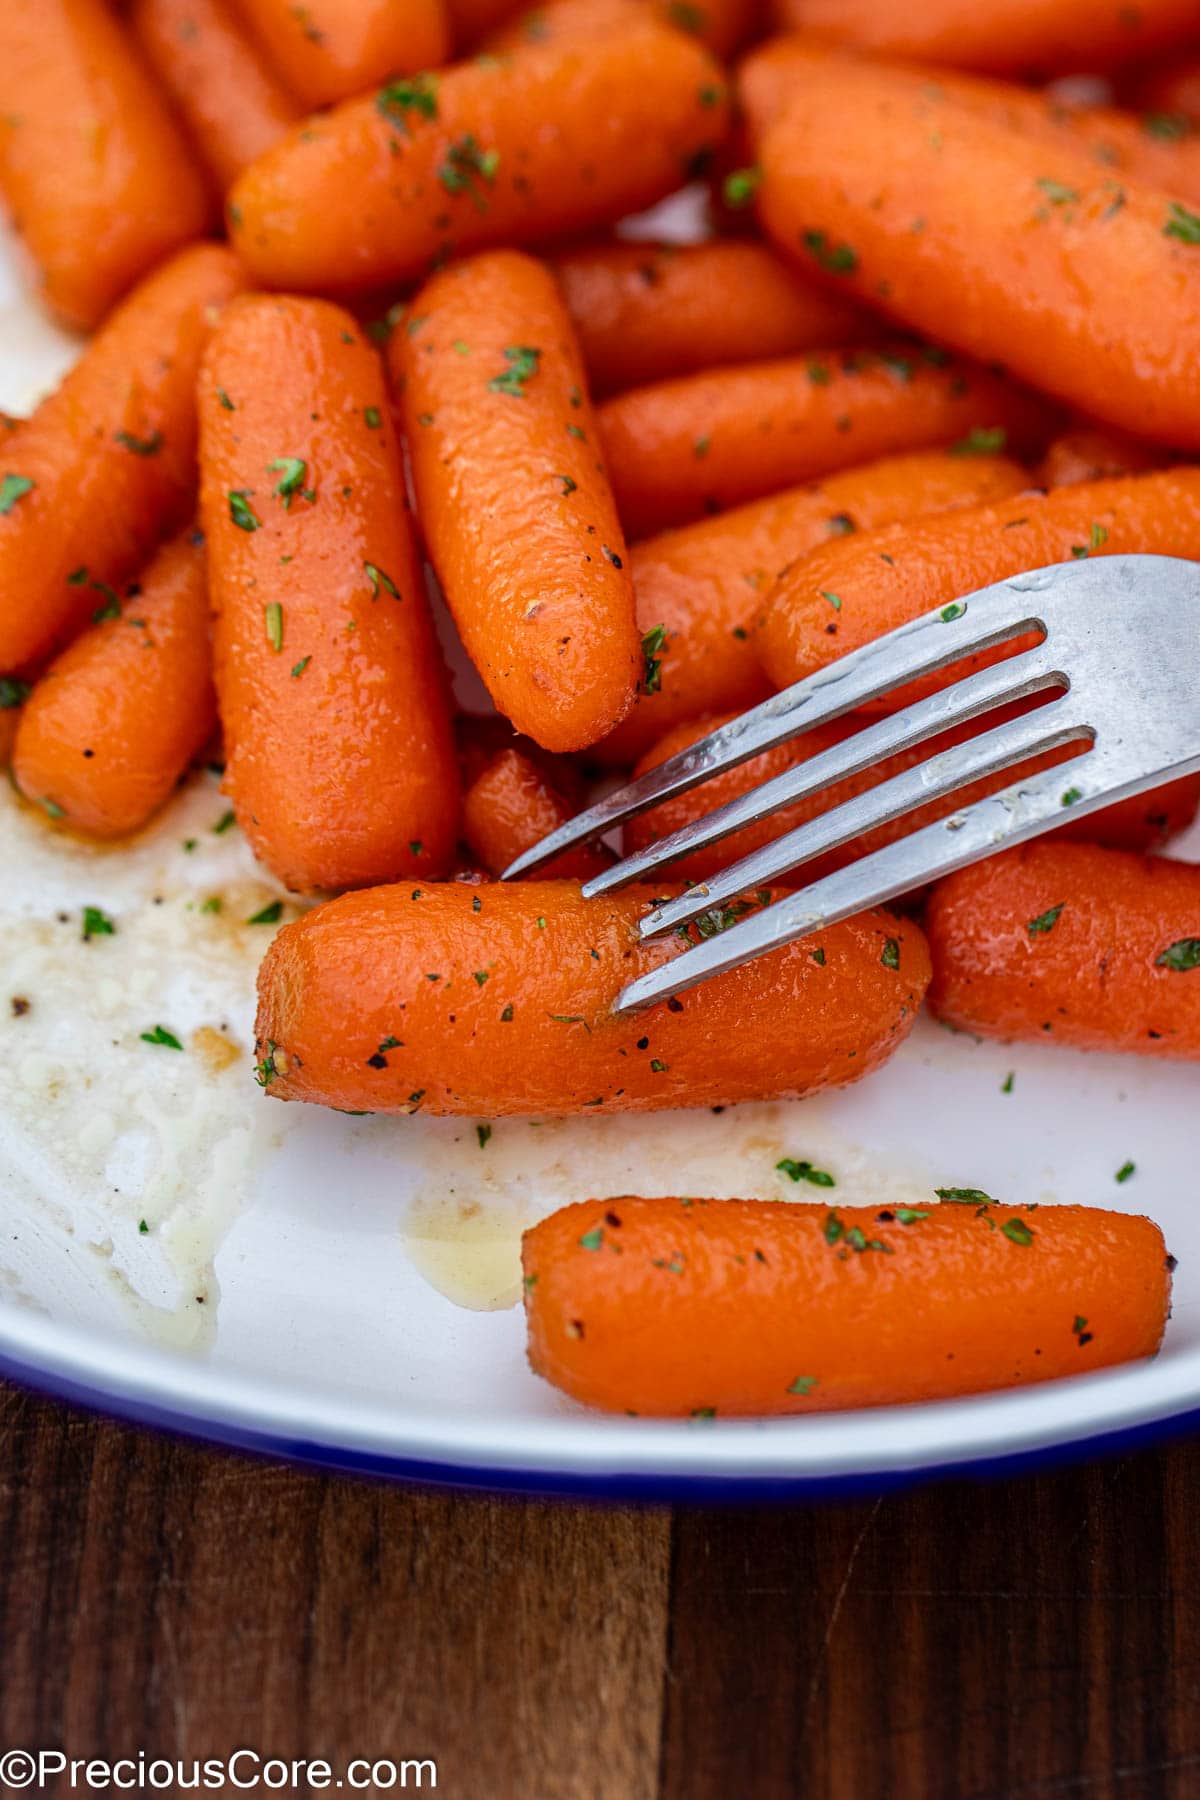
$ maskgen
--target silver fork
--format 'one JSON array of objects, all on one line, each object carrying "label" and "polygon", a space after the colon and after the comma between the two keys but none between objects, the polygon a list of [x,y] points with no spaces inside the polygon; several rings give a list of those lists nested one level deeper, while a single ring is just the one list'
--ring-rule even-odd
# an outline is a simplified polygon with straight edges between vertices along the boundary
[{"label": "silver fork", "polygon": [[[582,891],[592,897],[637,880],[648,880],[671,862],[913,746],[1024,697],[1059,689],[1057,697],[920,763],[810,821],[649,911],[639,924],[642,938],[654,938],[701,918],[708,932],[692,948],[623,988],[614,1005],[618,1014],[643,1009],[789,942],[1107,805],[1200,769],[1200,563],[1129,553],[1054,565],[989,586],[902,626],[772,697],[599,802],[512,862],[502,878],[513,879],[727,769],[958,661],[1034,633],[1039,642],[862,728],[841,743],[758,786],[593,878]],[[1083,753],[916,831],[737,921],[728,905],[799,865],[976,781],[1072,741],[1086,746]]]}]

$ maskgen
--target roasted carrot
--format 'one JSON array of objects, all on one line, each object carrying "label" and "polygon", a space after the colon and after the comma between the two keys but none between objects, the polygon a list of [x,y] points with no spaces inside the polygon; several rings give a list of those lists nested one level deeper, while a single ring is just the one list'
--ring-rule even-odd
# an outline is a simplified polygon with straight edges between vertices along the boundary
[{"label": "roasted carrot", "polygon": [[227,758],[225,783],[240,823],[256,853],[293,889],[341,888],[416,873],[438,876],[454,857],[459,794],[448,699],[404,493],[398,450],[380,361],[347,314],[328,303],[294,298],[245,297],[225,314],[205,360],[200,383],[202,499],[214,610],[216,679]]},{"label": "roasted carrot", "polygon": [[181,115],[219,190],[224,192],[242,170],[288,132],[303,110],[273,73],[225,0],[133,0],[128,19],[145,55]]},{"label": "roasted carrot", "polygon": [[59,387],[5,445],[0,497],[0,672],[20,671],[43,660],[89,619],[96,607],[97,583],[118,588],[143,566],[159,539],[189,515],[195,483],[195,380],[203,348],[220,307],[241,288],[244,276],[228,250],[207,244],[183,252],[142,284],[108,320]]},{"label": "roasted carrot", "polygon": [[204,232],[212,211],[208,188],[157,88],[104,0],[8,0],[0,9],[0,190],[34,267],[42,300],[65,322],[84,329],[93,329],[122,295],[164,257]]},{"label": "roasted carrot", "polygon": [[455,722],[455,739],[462,790],[464,794],[503,751],[514,750],[537,770],[546,783],[565,798],[576,811],[582,805],[586,784],[579,764],[573,757],[547,752],[529,738],[514,732],[510,724],[497,714],[460,713]]},{"label": "roasted carrot", "polygon": [[1169,1312],[1172,1267],[1159,1228],[1148,1219],[1087,1207],[1004,1203],[976,1190],[941,1190],[966,1202],[912,1207],[798,1204],[778,1201],[620,1197],[568,1205],[533,1227],[523,1238],[523,1259],[529,1359],[535,1371],[577,1400],[609,1411],[698,1418],[814,1412],[942,1399],[1076,1374],[1156,1354]]},{"label": "roasted carrot", "polygon": [[1029,844],[947,877],[934,888],[926,911],[935,971],[930,1001],[941,1020],[980,1035],[1192,1060],[1200,1059],[1200,868],[1171,860],[1051,840]]},{"label": "roasted carrot", "polygon": [[601,225],[648,204],[678,187],[698,158],[720,142],[729,120],[727,88],[719,67],[701,46],[681,34],[641,20],[594,43],[534,46],[511,57],[457,65],[437,77],[397,82],[308,123],[260,159],[235,185],[228,208],[232,239],[257,277],[276,286],[344,293],[420,277],[437,260],[494,244],[526,243]]},{"label": "roasted carrot", "polygon": [[95,623],[58,657],[38,682],[22,712],[13,759],[14,779],[22,792],[72,829],[97,838],[119,837],[138,830],[167,799],[185,768],[211,737],[216,724],[205,558],[200,535],[190,530],[157,553],[142,579],[123,596],[101,595]]},{"label": "roasted carrot", "polygon": [[405,423],[419,508],[430,554],[465,646],[500,711],[544,748],[561,751],[583,748],[612,728],[631,704],[641,661],[628,556],[598,446],[579,353],[557,286],[545,266],[517,252],[490,252],[436,275],[416,297],[409,327],[389,340],[391,373],[402,386]]},{"label": "roasted carrot", "polygon": [[1200,56],[1194,55],[1182,60],[1177,59],[1147,74],[1135,87],[1133,100],[1143,111],[1143,121],[1147,130],[1156,135],[1177,138],[1185,134],[1188,125],[1200,124]]},{"label": "roasted carrot", "polygon": [[646,669],[633,710],[592,752],[601,763],[620,766],[633,762],[670,727],[716,711],[739,711],[763,699],[770,692],[751,629],[777,573],[791,561],[834,537],[1016,493],[1029,479],[1019,465],[1001,456],[957,456],[941,450],[886,459],[836,475],[819,485],[794,489],[647,540],[631,550],[638,623],[647,647]]},{"label": "roasted carrot", "polygon": [[792,103],[762,139],[758,212],[771,237],[809,267],[821,267],[849,298],[870,297],[912,327],[937,331],[960,349],[1005,365],[1090,414],[1143,435],[1186,446],[1200,444],[1200,216],[1167,194],[1116,178],[1083,149],[1055,148],[969,112],[943,96],[912,94],[909,80],[873,63],[841,61],[835,82],[819,70],[792,72]]},{"label": "roasted carrot", "polygon": [[270,1095],[357,1110],[488,1116],[644,1111],[805,1094],[858,1079],[891,1053],[910,1027],[929,975],[924,939],[917,927],[878,909],[769,954],[632,1019],[615,1016],[611,1004],[623,984],[682,952],[681,939],[640,942],[635,924],[655,895],[648,886],[585,902],[575,883],[530,881],[476,890],[453,884],[386,887],[333,900],[278,934],[259,973],[258,1076]]},{"label": "roasted carrot", "polygon": [[500,53],[536,43],[585,42],[625,25],[640,11],[651,11],[665,24],[697,37],[721,58],[728,58],[755,32],[761,8],[757,0],[704,0],[698,5],[689,0],[625,0],[552,0],[548,3],[523,12],[488,37],[487,48]]},{"label": "roasted carrot", "polygon": [[240,13],[288,89],[310,108],[322,107],[360,93],[383,80],[438,66],[449,53],[449,24],[442,0],[312,0],[297,6],[290,0],[235,0]]},{"label": "roasted carrot", "polygon": [[1167,457],[1144,442],[1110,428],[1100,429],[1081,425],[1051,441],[1036,469],[1037,484],[1048,489],[1104,480],[1148,471],[1161,466]]},{"label": "roasted carrot", "polygon": [[[552,786],[540,769],[519,752],[508,748],[491,761],[464,795],[463,834],[469,850],[489,873],[498,877],[516,857],[570,819],[577,808]],[[614,858],[601,846],[584,845],[557,858],[542,870],[540,878],[586,880],[610,866]]]}]

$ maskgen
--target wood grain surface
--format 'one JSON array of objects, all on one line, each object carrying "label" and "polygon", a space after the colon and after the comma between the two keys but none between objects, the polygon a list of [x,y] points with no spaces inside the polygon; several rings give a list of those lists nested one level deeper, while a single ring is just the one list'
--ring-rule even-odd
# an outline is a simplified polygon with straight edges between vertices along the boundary
[{"label": "wood grain surface", "polygon": [[1200,1792],[1200,1445],[1190,1444],[1011,1483],[945,1483],[852,1504],[724,1509],[632,1509],[405,1489],[311,1474],[134,1431],[0,1387],[0,1748],[60,1746],[75,1756],[219,1757],[242,1745],[287,1758],[435,1757],[439,1792],[463,1800],[759,1800],[1193,1800]]}]

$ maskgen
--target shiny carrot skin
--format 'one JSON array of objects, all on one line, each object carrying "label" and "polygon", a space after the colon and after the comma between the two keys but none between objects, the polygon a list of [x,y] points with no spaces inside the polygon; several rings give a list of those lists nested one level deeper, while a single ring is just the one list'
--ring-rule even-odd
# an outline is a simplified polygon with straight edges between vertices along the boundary
[{"label": "shiny carrot skin", "polygon": [[833,350],[698,374],[629,391],[605,402],[599,410],[601,437],[622,519],[630,536],[640,536],[883,456],[968,441],[1018,451],[1037,441],[1049,418],[1042,404],[988,371],[919,346],[895,344],[882,350]]},{"label": "shiny carrot skin", "polygon": [[1014,494],[1030,480],[1019,464],[1000,456],[956,456],[940,450],[884,459],[831,477],[819,485],[793,489],[647,540],[631,552],[639,629],[653,650],[650,679],[643,678],[633,710],[591,753],[605,765],[625,766],[647,751],[667,729],[708,713],[741,711],[770,693],[751,629],[778,571],[813,548],[855,532]]},{"label": "shiny carrot skin", "polygon": [[568,1205],[525,1232],[523,1258],[529,1361],[536,1372],[582,1403],[616,1413],[700,1418],[822,1412],[941,1399],[1055,1379],[1154,1355],[1160,1346],[1169,1310],[1172,1268],[1160,1230],[1149,1219],[1089,1207],[1010,1204],[991,1199],[900,1208],[838,1204],[836,1191],[826,1204],[623,1196]]},{"label": "shiny carrot skin", "polygon": [[302,115],[303,109],[273,73],[226,0],[133,0],[128,17],[144,54],[181,115],[219,191],[224,192],[242,170],[286,134]]},{"label": "shiny carrot skin", "polygon": [[649,204],[679,186],[699,156],[719,144],[728,126],[728,93],[721,70],[704,49],[681,34],[641,20],[594,43],[533,46],[511,57],[456,65],[434,78],[396,83],[308,122],[246,171],[232,191],[228,211],[232,241],[262,282],[292,289],[347,293],[419,278],[447,257],[498,244],[523,244],[595,228]]},{"label": "shiny carrot skin", "polygon": [[1149,471],[1169,460],[1165,453],[1118,430],[1081,427],[1063,433],[1049,443],[1036,469],[1036,485],[1049,489],[1105,480]]},{"label": "shiny carrot skin", "polygon": [[1051,840],[1030,844],[948,877],[935,886],[926,911],[935,971],[929,1000],[940,1019],[978,1035],[1200,1061],[1200,869],[1190,864]]},{"label": "shiny carrot skin", "polygon": [[105,323],[57,389],[2,447],[4,479],[0,489],[0,673],[24,670],[41,662],[90,619],[97,605],[97,582],[118,588],[144,565],[158,541],[190,515],[195,481],[195,380],[203,350],[220,307],[242,288],[245,275],[227,249],[205,244],[183,252],[140,285]]},{"label": "shiny carrot skin", "polygon": [[346,99],[390,78],[439,66],[449,54],[449,21],[441,0],[313,0],[301,7],[286,0],[235,0],[246,27],[254,34],[284,84],[310,110]]},{"label": "shiny carrot skin", "polygon": [[626,0],[551,0],[550,4],[525,10],[487,38],[487,49],[500,53],[531,44],[550,42],[584,42],[625,25],[631,16],[649,12],[665,24],[697,38],[718,56],[727,59],[755,32],[761,10],[758,0],[702,0],[702,4],[691,4],[689,0]]},{"label": "shiny carrot skin", "polygon": [[819,71],[793,73],[791,105],[762,138],[758,211],[768,234],[806,267],[822,267],[849,298],[870,296],[912,328],[937,331],[960,349],[1006,367],[1093,416],[1148,437],[1187,447],[1200,444],[1200,222],[1189,208],[1165,193],[1115,177],[1083,150],[1050,147],[929,93],[915,96],[905,75],[846,58],[833,79]]},{"label": "shiny carrot skin", "polygon": [[642,943],[635,926],[656,892],[647,886],[585,902],[576,883],[531,881],[487,886],[404,884],[341,897],[288,926],[275,939],[260,970],[257,1035],[260,1077],[269,1095],[357,1110],[487,1116],[646,1111],[806,1094],[858,1079],[885,1059],[909,1030],[929,975],[920,929],[878,909],[767,955],[632,1019],[614,1016],[611,1004],[624,983],[683,952],[681,938]]},{"label": "shiny carrot skin", "polygon": [[22,711],[13,760],[14,780],[21,791],[71,830],[105,840],[138,831],[169,797],[185,769],[211,738],[216,725],[205,557],[200,535],[190,530],[163,548],[125,598],[99,597],[96,622],[57,658],[38,682]]},{"label": "shiny carrot skin", "polygon": [[455,741],[462,788],[465,793],[502,751],[514,750],[527,762],[531,763],[547,783],[571,803],[573,810],[579,810],[583,803],[586,785],[581,768],[574,758],[547,752],[529,738],[515,733],[507,721],[497,714],[459,713],[455,723]]},{"label": "shiny carrot skin", "polygon": [[8,0],[0,10],[0,191],[36,271],[40,298],[66,324],[92,330],[120,297],[161,260],[206,230],[213,207],[207,185],[152,79],[104,0]]},{"label": "shiny carrot skin", "polygon": [[381,363],[348,314],[325,302],[251,295],[229,309],[213,339],[200,379],[202,507],[209,548],[216,678],[226,751],[225,788],[254,851],[289,887],[307,891],[445,871],[454,859],[459,795],[448,696],[425,593]]},{"label": "shiny carrot skin", "polygon": [[589,745],[617,723],[631,704],[642,660],[628,556],[600,452],[579,352],[558,289],[545,266],[516,251],[484,254],[435,276],[415,297],[409,326],[389,339],[389,366],[400,390],[418,505],[429,551],[463,642],[500,712],[549,751],[568,751]]},{"label": "shiny carrot skin", "polygon": [[[578,809],[551,785],[541,770],[518,750],[503,750],[486,767],[463,796],[463,837],[474,856],[491,875],[499,877],[516,857],[569,820]],[[601,845],[584,845],[557,858],[541,871],[541,879],[572,879],[584,882],[613,864],[612,854]]]}]

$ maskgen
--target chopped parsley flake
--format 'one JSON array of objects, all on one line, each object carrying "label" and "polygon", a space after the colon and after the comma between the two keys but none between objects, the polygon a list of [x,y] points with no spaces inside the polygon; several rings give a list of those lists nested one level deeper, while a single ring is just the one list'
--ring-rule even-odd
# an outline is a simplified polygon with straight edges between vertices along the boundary
[{"label": "chopped parsley flake", "polygon": [[1189,245],[1200,245],[1200,215],[1173,201],[1169,203],[1167,220],[1163,228],[1163,234]]},{"label": "chopped parsley flake", "polygon": [[268,903],[245,921],[249,925],[271,925],[277,923],[282,916],[283,906],[282,900],[278,899]]},{"label": "chopped parsley flake", "polygon": [[401,599],[401,594],[392,579],[382,569],[370,562],[365,562],[363,567],[371,586],[373,599],[378,599],[381,588],[385,590],[389,595],[397,600]]},{"label": "chopped parsley flake", "polygon": [[373,406],[366,406],[364,410],[364,420],[368,427],[373,430],[380,428],[382,421],[382,416],[380,410]]},{"label": "chopped parsley flake", "polygon": [[842,600],[840,596],[835,593],[825,590],[818,590],[820,597],[827,601],[834,610],[839,612],[842,608]]},{"label": "chopped parsley flake", "polygon": [[22,705],[32,690],[31,683],[12,677],[4,676],[0,678],[0,710],[14,709]]},{"label": "chopped parsley flake", "polygon": [[1179,939],[1161,952],[1155,959],[1155,966],[1178,972],[1187,972],[1200,967],[1200,937]]},{"label": "chopped parsley flake", "polygon": [[641,687],[644,693],[651,694],[661,690],[661,669],[667,634],[665,624],[659,624],[643,635],[641,643],[644,665]]},{"label": "chopped parsley flake", "polygon": [[266,637],[275,653],[281,653],[283,644],[283,608],[281,602],[269,602],[264,607],[264,617]]},{"label": "chopped parsley flake", "polygon": [[485,1147],[492,1135],[493,1129],[490,1124],[479,1124],[475,1127],[479,1145],[482,1150]]},{"label": "chopped parsley flake", "polygon": [[597,1225],[581,1236],[578,1241],[581,1248],[591,1252],[598,1252],[602,1246],[604,1234],[602,1226]]},{"label": "chopped parsley flake", "polygon": [[437,171],[438,177],[446,191],[454,196],[469,191],[477,210],[486,211],[487,203],[482,184],[493,185],[501,157],[497,149],[483,150],[473,134],[467,134],[451,144],[444,160]]},{"label": "chopped parsley flake", "polygon": [[531,346],[506,346],[504,353],[509,366],[506,370],[490,379],[487,384],[488,390],[516,397],[524,397],[525,384],[538,373],[541,349]]},{"label": "chopped parsley flake", "polygon": [[112,920],[99,908],[90,905],[84,907],[82,913],[82,936],[85,941],[96,936],[115,935],[116,928]]},{"label": "chopped parsley flake", "polygon": [[1064,791],[1059,802],[1064,807],[1068,807],[1074,804],[1082,797],[1081,790],[1076,787],[1071,787]]},{"label": "chopped parsley flake", "polygon": [[297,679],[301,677],[311,662],[312,658],[311,655],[307,655],[293,666],[290,673],[293,679]]},{"label": "chopped parsley flake", "polygon": [[724,180],[722,191],[725,205],[732,210],[743,210],[752,204],[762,182],[762,170],[755,165],[732,171]]},{"label": "chopped parsley flake", "polygon": [[782,1158],[775,1166],[777,1171],[782,1172],[794,1182],[805,1181],[815,1186],[826,1188],[832,1188],[836,1186],[835,1178],[828,1172],[814,1166],[810,1161]]},{"label": "chopped parsley flake", "polygon": [[1136,1171],[1136,1163],[1127,1159],[1116,1173],[1114,1179],[1119,1184],[1123,1184],[1129,1180]]},{"label": "chopped parsley flake", "polygon": [[807,1396],[818,1383],[818,1377],[810,1375],[799,1375],[791,1382],[786,1390],[789,1395]]},{"label": "chopped parsley flake", "polygon": [[1002,1234],[1015,1244],[1024,1247],[1029,1247],[1033,1241],[1033,1234],[1029,1227],[1022,1221],[1015,1217],[1006,1221],[1001,1227]]},{"label": "chopped parsley flake", "polygon": [[245,491],[235,490],[229,492],[228,497],[230,516],[234,524],[244,531],[251,532],[260,528],[261,522],[248,503]]},{"label": "chopped parsley flake", "polygon": [[846,275],[853,273],[858,268],[858,255],[849,244],[832,242],[824,231],[810,230],[801,234],[801,241],[805,249],[821,268],[828,273]]},{"label": "chopped parsley flake", "polygon": [[987,1205],[996,1203],[994,1197],[982,1190],[962,1187],[940,1187],[933,1190],[940,1201],[958,1204],[976,1204]]},{"label": "chopped parsley flake", "polygon": [[32,479],[8,472],[0,483],[0,515],[8,515],[19,500],[35,488],[35,483]]},{"label": "chopped parsley flake", "polygon": [[147,438],[140,438],[128,431],[120,430],[114,434],[114,441],[137,456],[147,458],[157,455],[161,449],[164,441],[162,433],[156,430]]},{"label": "chopped parsley flake", "polygon": [[880,958],[881,965],[892,970],[898,970],[900,965],[900,951],[898,939],[889,937],[885,942]]},{"label": "chopped parsley flake", "polygon": [[311,493],[304,490],[307,466],[303,459],[295,458],[277,458],[266,465],[268,472],[280,472],[281,477],[272,491],[283,500],[285,509],[290,510],[291,501],[297,492],[302,492],[305,498],[312,498]]},{"label": "chopped parsley flake", "polygon": [[180,1040],[169,1030],[161,1025],[156,1025],[151,1031],[143,1032],[140,1036],[141,1040],[152,1045],[170,1048],[177,1051],[182,1051],[183,1046]]},{"label": "chopped parsley flake", "polygon": [[942,622],[952,622],[965,614],[967,609],[966,604],[962,602],[952,602],[941,609],[939,616]]},{"label": "chopped parsley flake", "polygon": [[376,95],[376,110],[404,135],[410,135],[409,114],[415,114],[427,120],[436,119],[438,112],[436,75],[419,74],[414,76],[387,84]]},{"label": "chopped parsley flake", "polygon": [[1027,921],[1026,927],[1030,936],[1046,934],[1053,930],[1065,906],[1065,902],[1048,909],[1038,916]]},{"label": "chopped parsley flake", "polygon": [[969,456],[997,454],[1003,451],[1007,442],[1007,431],[1003,426],[991,427],[993,428],[973,427],[963,439],[950,446],[949,454],[956,456]]}]

